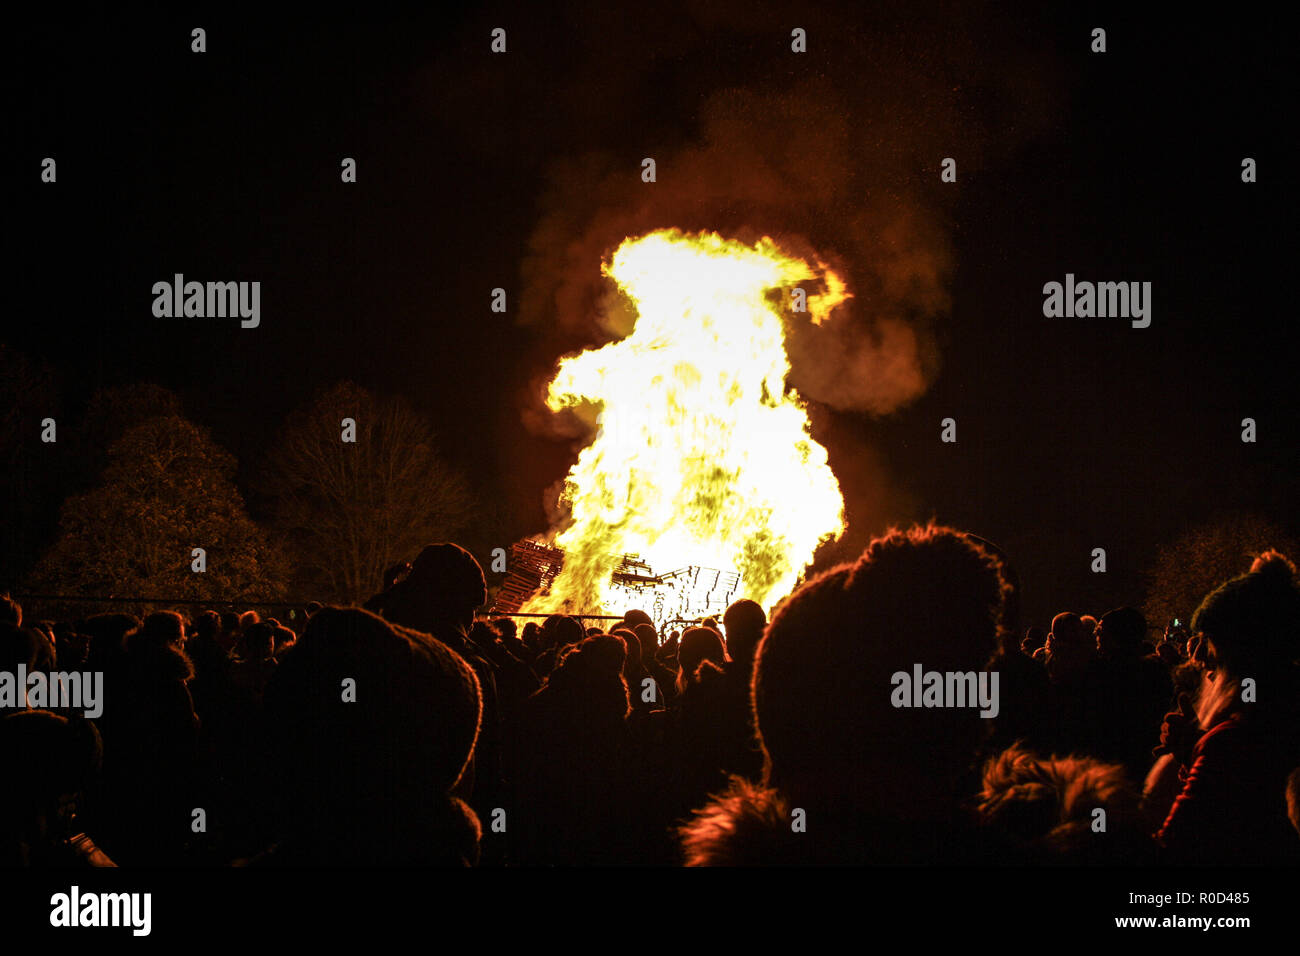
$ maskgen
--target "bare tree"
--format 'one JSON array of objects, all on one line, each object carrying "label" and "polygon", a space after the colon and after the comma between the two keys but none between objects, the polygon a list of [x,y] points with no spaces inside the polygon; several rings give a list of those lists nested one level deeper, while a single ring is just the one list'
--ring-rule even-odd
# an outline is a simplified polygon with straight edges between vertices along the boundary
[{"label": "bare tree", "polygon": [[[338,384],[289,417],[262,473],[259,488],[267,495],[272,524],[290,544],[301,586],[317,588],[317,598],[351,602],[361,601],[379,588],[385,568],[414,556],[428,542],[452,538],[466,527],[473,503],[465,480],[436,454],[432,428],[402,401],[379,397],[350,382]],[[355,423],[351,435],[345,431],[345,419]]]}]

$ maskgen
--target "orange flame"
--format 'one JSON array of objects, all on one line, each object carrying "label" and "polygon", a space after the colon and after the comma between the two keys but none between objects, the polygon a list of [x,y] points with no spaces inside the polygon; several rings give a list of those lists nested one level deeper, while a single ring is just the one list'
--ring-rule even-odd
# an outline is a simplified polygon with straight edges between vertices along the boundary
[{"label": "orange flame", "polygon": [[649,596],[613,586],[610,577],[624,554],[635,554],[658,573],[688,566],[730,569],[740,574],[740,585],[729,598],[749,597],[768,609],[793,590],[820,543],[843,533],[843,500],[824,447],[812,439],[803,401],[784,384],[789,369],[782,314],[796,285],[810,280],[826,290],[806,297],[809,320],[820,324],[848,294],[842,280],[830,268],[787,255],[766,236],[751,246],[710,233],[684,234],[675,228],[625,240],[602,267],[634,304],[638,315],[632,333],[622,340],[563,359],[549,387],[547,405],[554,411],[588,402],[599,404],[598,433],[568,474],[562,497],[572,521],[552,539],[565,552],[564,567],[547,592],[533,597],[523,611],[620,614],[635,606],[648,610]]}]

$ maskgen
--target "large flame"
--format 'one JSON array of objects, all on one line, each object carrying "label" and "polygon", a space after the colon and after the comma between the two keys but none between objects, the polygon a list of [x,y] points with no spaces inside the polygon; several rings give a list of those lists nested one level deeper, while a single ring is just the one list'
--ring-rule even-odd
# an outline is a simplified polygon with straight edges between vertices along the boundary
[{"label": "large flame", "polygon": [[529,600],[524,611],[619,614],[647,603],[646,597],[612,585],[611,576],[623,555],[636,554],[658,574],[691,565],[737,572],[741,581],[732,599],[745,596],[768,608],[793,590],[820,543],[843,532],[843,501],[825,449],[811,438],[803,401],[784,384],[789,368],[782,316],[798,283],[809,282],[826,290],[817,295],[805,290],[809,320],[820,323],[848,294],[840,278],[819,261],[815,267],[785,253],[768,237],[751,246],[710,233],[684,234],[678,230],[662,230],[624,241],[601,268],[630,299],[637,313],[633,332],[624,339],[562,359],[546,400],[552,411],[589,402],[599,407],[598,433],[570,471],[562,494],[572,520],[553,540],[565,552],[563,569],[547,591]]}]

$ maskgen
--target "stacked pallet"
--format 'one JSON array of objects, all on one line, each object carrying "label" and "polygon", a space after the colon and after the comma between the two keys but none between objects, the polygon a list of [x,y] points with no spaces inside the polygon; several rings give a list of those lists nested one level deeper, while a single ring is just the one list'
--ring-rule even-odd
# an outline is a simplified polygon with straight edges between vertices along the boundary
[{"label": "stacked pallet", "polygon": [[499,615],[516,613],[533,594],[548,588],[563,566],[564,551],[528,541],[522,541],[512,545],[509,563],[509,572],[499,591],[490,613]]}]

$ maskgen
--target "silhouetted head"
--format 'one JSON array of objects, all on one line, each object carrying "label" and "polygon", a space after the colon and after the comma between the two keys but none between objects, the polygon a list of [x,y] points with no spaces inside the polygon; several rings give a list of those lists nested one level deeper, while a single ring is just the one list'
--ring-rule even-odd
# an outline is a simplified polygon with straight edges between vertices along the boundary
[{"label": "silhouetted head", "polygon": [[88,636],[81,634],[74,626],[60,621],[54,627],[56,654],[56,662],[60,670],[81,669],[84,665],[89,642]]},{"label": "silhouetted head", "polygon": [[127,637],[127,650],[160,650],[168,647],[183,648],[185,637],[184,626],[181,616],[173,611],[161,611],[150,614],[146,617],[140,627]]},{"label": "silhouetted head", "polygon": [[[975,814],[982,825],[1002,835],[1032,863],[1105,863],[1120,864],[1140,862],[1149,840],[1139,808],[1140,797],[1128,780],[1124,768],[1086,757],[1042,757],[1015,745],[987,762]],[[1105,807],[1107,825],[1105,839],[1099,839],[1093,828],[1097,807]]]},{"label": "silhouetted head", "polygon": [[36,666],[43,657],[46,638],[33,628],[24,628],[6,621],[0,623],[0,671],[15,671],[19,663],[29,670],[43,669]]},{"label": "silhouetted head", "polygon": [[1078,615],[1071,612],[1062,612],[1055,617],[1045,646],[1049,671],[1056,680],[1080,673],[1092,658],[1097,644],[1092,630],[1088,629]]},{"label": "silhouetted head", "polygon": [[81,624],[81,631],[91,637],[86,662],[87,668],[94,670],[105,670],[122,655],[125,649],[125,638],[128,633],[140,627],[142,622],[132,615],[111,613],[92,616]]},{"label": "silhouetted head", "polygon": [[1041,627],[1035,625],[1027,629],[1025,636],[1021,643],[1021,650],[1027,655],[1032,657],[1035,651],[1044,646],[1047,638],[1047,631]]},{"label": "silhouetted head", "polygon": [[679,671],[677,681],[677,690],[682,691],[692,681],[703,662],[708,660],[719,666],[725,663],[726,657],[722,639],[715,629],[701,626],[689,628],[682,635],[678,651]]},{"label": "silhouetted head", "polygon": [[642,661],[652,659],[658,648],[658,633],[652,624],[638,624],[634,629],[640,642]]},{"label": "silhouetted head", "polygon": [[411,576],[419,583],[427,583],[443,593],[442,601],[449,607],[472,610],[484,604],[487,598],[485,581],[481,565],[465,548],[453,543],[440,543],[426,546],[412,564]]},{"label": "silhouetted head", "polygon": [[799,800],[860,809],[869,804],[893,814],[931,814],[952,795],[983,729],[978,706],[930,709],[896,705],[900,675],[911,681],[916,665],[926,671],[978,673],[995,648],[1009,586],[997,558],[955,529],[931,525],[874,539],[855,563],[840,565],[808,581],[777,609],[758,648],[753,679],[753,696],[758,732],[768,759],[767,781]]},{"label": "silhouetted head", "polygon": [[566,702],[566,711],[569,716],[579,718],[578,724],[606,726],[621,723],[630,712],[627,683],[623,673],[626,649],[622,640],[614,635],[603,634],[586,638],[562,651],[555,668],[547,679],[547,691]]},{"label": "silhouetted head", "polygon": [[582,642],[588,655],[599,662],[598,666],[610,671],[622,672],[627,652],[626,645],[621,639],[609,634],[599,634]]},{"label": "silhouetted head", "polygon": [[196,636],[209,640],[215,640],[221,629],[220,616],[214,610],[205,610],[198,617],[194,626]]},{"label": "silhouetted head", "polygon": [[431,631],[444,627],[455,627],[466,631],[472,623],[475,610],[487,601],[485,578],[479,562],[465,549],[453,543],[439,543],[426,546],[412,563],[410,574],[387,589],[382,604],[384,616],[401,625]]},{"label": "silhouetted head", "polygon": [[1278,551],[1269,551],[1257,557],[1248,573],[1226,582],[1205,597],[1192,619],[1192,630],[1205,635],[1214,665],[1235,677],[1256,676],[1295,661],[1300,645],[1300,590],[1297,586],[1295,565]]},{"label": "silhouetted head", "polygon": [[161,611],[148,615],[138,628],[127,634],[124,642],[127,655],[126,660],[148,672],[174,680],[186,681],[195,676],[192,663],[184,648],[185,640],[184,626],[180,615],[171,611]]},{"label": "silhouetted head", "polygon": [[397,626],[359,608],[326,607],[312,617],[299,641],[284,657],[267,686],[265,702],[273,733],[273,750],[288,787],[287,804],[307,832],[325,836],[357,828],[384,833],[385,853],[398,852],[402,834],[420,829],[430,808],[446,801],[470,762],[479,730],[482,702],[477,676],[463,658],[431,636]]},{"label": "silhouetted head", "polygon": [[766,623],[766,616],[761,606],[749,599],[742,599],[733,603],[725,612],[724,621],[727,651],[734,660],[750,662],[762,638]]},{"label": "silhouetted head", "polygon": [[496,622],[483,619],[476,619],[468,630],[467,635],[474,643],[483,646],[495,645],[500,639],[500,633],[496,626]]},{"label": "silhouetted head", "polygon": [[653,626],[653,620],[648,613],[636,609],[626,611],[623,619],[625,624],[635,631],[637,626],[644,624]]},{"label": "silhouetted head", "polygon": [[639,673],[642,653],[640,641],[634,631],[624,626],[619,626],[613,631],[613,635],[623,640],[626,647],[627,659],[624,669],[625,673]]},{"label": "silhouetted head", "polygon": [[561,648],[576,644],[583,640],[587,635],[581,624],[574,618],[564,615],[552,615],[543,621],[542,630],[542,638],[544,646]]},{"label": "silhouetted head", "polygon": [[1099,654],[1105,657],[1131,656],[1141,653],[1147,630],[1146,618],[1136,609],[1129,606],[1109,611],[1099,620],[1095,633],[1096,647]]},{"label": "silhouetted head", "polygon": [[1061,612],[1054,617],[1048,637],[1047,646],[1051,649],[1052,641],[1078,645],[1084,641],[1084,629],[1079,615],[1072,612]]},{"label": "silhouetted head", "polygon": [[260,622],[249,627],[243,636],[241,656],[246,660],[263,660],[272,657],[274,653],[274,630],[268,623]]}]

